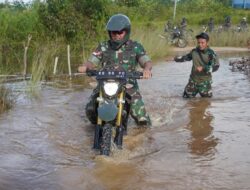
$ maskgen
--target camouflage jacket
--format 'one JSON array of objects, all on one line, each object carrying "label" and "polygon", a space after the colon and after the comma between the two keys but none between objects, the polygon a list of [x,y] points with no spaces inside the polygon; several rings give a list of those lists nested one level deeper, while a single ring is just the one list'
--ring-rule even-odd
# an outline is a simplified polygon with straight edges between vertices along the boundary
[{"label": "camouflage jacket", "polygon": [[[198,83],[212,80],[212,74],[210,73],[217,71],[219,67],[219,61],[218,57],[212,49],[208,48],[202,51],[198,48],[194,48],[190,53],[186,55],[184,59],[187,61],[193,60],[193,64],[191,73],[190,78],[196,82]],[[203,70],[200,72],[197,71],[197,67],[198,67],[201,66],[203,67]]]},{"label": "camouflage jacket", "polygon": [[[103,67],[108,64],[119,64],[127,71],[135,71],[140,65],[143,69],[144,68],[144,64],[149,61],[151,61],[149,57],[146,53],[142,45],[136,41],[128,40],[120,49],[116,50],[112,49],[110,45],[110,41],[105,41],[99,44],[99,45],[89,58],[88,61],[92,63],[98,67]],[[137,85],[136,81],[131,82],[132,84],[136,84]]]}]

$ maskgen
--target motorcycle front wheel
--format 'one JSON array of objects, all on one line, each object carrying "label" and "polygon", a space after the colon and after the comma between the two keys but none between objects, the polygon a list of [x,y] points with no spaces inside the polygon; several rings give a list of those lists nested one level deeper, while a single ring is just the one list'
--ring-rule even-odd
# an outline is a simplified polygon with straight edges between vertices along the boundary
[{"label": "motorcycle front wheel", "polygon": [[185,39],[179,38],[177,42],[177,46],[180,48],[185,48],[187,45],[187,41]]},{"label": "motorcycle front wheel", "polygon": [[101,143],[100,150],[100,154],[103,155],[109,156],[110,154],[111,149],[111,145],[112,129],[112,125],[107,123],[103,126],[102,131]]}]

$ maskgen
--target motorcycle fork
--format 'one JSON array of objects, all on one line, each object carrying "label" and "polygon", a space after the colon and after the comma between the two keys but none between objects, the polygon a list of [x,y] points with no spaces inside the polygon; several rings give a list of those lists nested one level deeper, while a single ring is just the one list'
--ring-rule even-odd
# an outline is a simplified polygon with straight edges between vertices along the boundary
[{"label": "motorcycle fork", "polygon": [[[100,149],[100,145],[101,133],[102,120],[98,117],[100,116],[97,116],[97,125],[95,127],[94,143],[93,148],[96,149]],[[99,96],[101,99],[102,97],[102,93],[100,89]],[[100,101],[98,104],[99,107],[100,103]]]},{"label": "motorcycle fork", "polygon": [[118,148],[122,148],[123,138],[123,134],[122,117],[122,113],[124,105],[123,106],[124,102],[124,91],[123,91],[117,96],[119,97],[118,102],[118,112],[116,122],[116,133],[114,141],[115,141],[115,142],[118,147]]},{"label": "motorcycle fork", "polygon": [[124,92],[123,91],[117,96],[119,97],[118,102],[118,112],[116,122],[116,126],[119,127],[121,126],[122,120],[122,114],[123,108],[124,96]]},{"label": "motorcycle fork", "polygon": [[[97,125],[101,125],[100,126],[102,125],[102,121],[99,117],[98,115],[97,120]],[[99,96],[101,99],[102,97],[102,91],[100,89]],[[100,101],[98,104],[98,108],[100,105]]]}]

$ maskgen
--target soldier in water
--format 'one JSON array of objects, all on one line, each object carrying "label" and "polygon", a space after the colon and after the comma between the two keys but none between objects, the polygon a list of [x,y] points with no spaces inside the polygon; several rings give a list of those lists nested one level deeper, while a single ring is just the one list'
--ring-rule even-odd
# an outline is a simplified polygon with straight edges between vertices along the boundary
[{"label": "soldier in water", "polygon": [[184,98],[188,98],[195,97],[198,93],[203,97],[212,97],[212,86],[211,88],[212,80],[212,72],[214,72],[218,70],[219,66],[218,56],[216,54],[209,46],[209,37],[207,33],[202,32],[202,33],[196,36],[197,42],[197,47],[193,49],[190,53],[184,56],[179,57],[175,57],[175,62],[193,61],[193,64],[189,81],[184,90],[183,96]]}]

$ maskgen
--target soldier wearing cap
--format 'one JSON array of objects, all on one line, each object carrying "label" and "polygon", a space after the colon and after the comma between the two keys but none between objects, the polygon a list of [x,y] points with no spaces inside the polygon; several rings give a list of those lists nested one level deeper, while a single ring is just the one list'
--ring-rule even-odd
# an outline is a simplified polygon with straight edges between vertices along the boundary
[{"label": "soldier wearing cap", "polygon": [[[152,64],[151,60],[141,44],[135,41],[130,40],[131,27],[131,23],[129,19],[126,15],[120,14],[116,14],[111,17],[106,25],[106,29],[108,33],[109,37],[108,41],[101,42],[92,54],[84,65],[79,67],[78,70],[80,72],[86,72],[87,69],[92,69],[95,67],[102,67],[109,64],[114,65],[118,65],[122,66],[125,70],[130,72],[136,70],[139,66],[143,68],[143,78],[147,79],[151,78],[152,74],[151,75]],[[145,125],[149,126],[151,124],[150,119],[146,111],[142,97],[140,93],[138,84],[136,80],[128,81],[131,87],[132,88],[127,89],[128,94],[131,96],[131,115],[135,120],[138,125]],[[95,89],[92,94],[89,102],[86,107],[86,114],[89,120],[94,124],[96,123],[96,102],[95,98],[96,98],[99,92]]]},{"label": "soldier wearing cap", "polygon": [[209,44],[209,37],[207,33],[202,32],[202,33],[196,36],[197,42],[197,47],[193,49],[190,53],[184,56],[179,57],[175,57],[175,62],[193,61],[193,64],[190,76],[189,81],[184,90],[183,96],[184,98],[188,98],[195,97],[198,93],[203,97],[212,97],[212,86],[211,88],[212,80],[212,72],[214,72],[218,70],[219,66],[219,62],[218,57],[213,50],[209,47],[208,42]]}]

